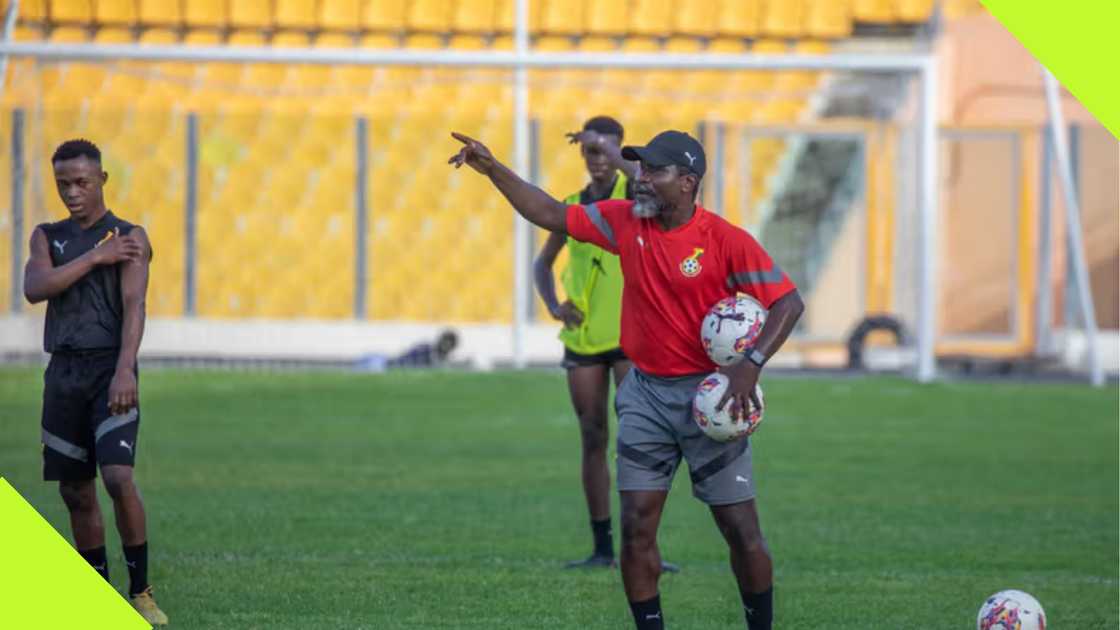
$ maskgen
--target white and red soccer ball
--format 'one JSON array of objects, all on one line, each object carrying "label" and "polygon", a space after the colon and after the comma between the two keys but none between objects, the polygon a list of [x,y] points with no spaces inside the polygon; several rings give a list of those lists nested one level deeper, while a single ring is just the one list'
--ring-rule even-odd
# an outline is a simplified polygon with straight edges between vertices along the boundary
[{"label": "white and red soccer ball", "polygon": [[725,298],[716,303],[709,311],[702,322],[700,334],[703,347],[713,362],[720,366],[733,365],[743,358],[745,352],[753,346],[764,324],[767,312],[758,301],[744,294]]},{"label": "white and red soccer ball", "polygon": [[763,418],[764,404],[761,386],[756,385],[755,393],[762,406],[756,407],[752,404],[749,413],[742,419],[732,417],[730,410],[732,405],[730,400],[722,410],[717,411],[716,406],[728,387],[729,379],[723,374],[717,372],[708,376],[699,384],[693,405],[693,419],[700,428],[709,438],[721,442],[730,442],[750,435],[757,429]]},{"label": "white and red soccer ball", "polygon": [[1046,626],[1045,612],[1038,601],[1028,593],[1016,590],[1006,590],[997,593],[986,599],[977,616],[977,630],[1045,630]]}]

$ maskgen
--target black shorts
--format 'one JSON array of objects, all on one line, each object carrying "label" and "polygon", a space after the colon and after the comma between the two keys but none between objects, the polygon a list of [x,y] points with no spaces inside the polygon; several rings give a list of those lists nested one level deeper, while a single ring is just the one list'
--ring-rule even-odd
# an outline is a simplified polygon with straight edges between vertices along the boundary
[{"label": "black shorts", "polygon": [[45,373],[42,415],[43,474],[46,481],[76,481],[96,478],[97,465],[134,465],[139,423],[139,407],[124,414],[112,415],[108,406],[109,387],[116,368],[118,350],[75,353],[57,353],[52,356]]},{"label": "black shorts", "polygon": [[609,367],[616,363],[629,360],[621,348],[615,348],[601,353],[593,354],[583,354],[577,353],[565,347],[562,365],[565,369],[601,365]]}]

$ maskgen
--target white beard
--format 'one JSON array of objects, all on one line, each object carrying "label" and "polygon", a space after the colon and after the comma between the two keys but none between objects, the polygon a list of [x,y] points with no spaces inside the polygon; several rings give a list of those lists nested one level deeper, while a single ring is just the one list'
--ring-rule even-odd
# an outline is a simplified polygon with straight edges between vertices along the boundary
[{"label": "white beard", "polygon": [[632,213],[635,218],[641,219],[645,219],[657,217],[660,213],[662,209],[662,204],[657,200],[653,198],[647,198],[649,199],[637,200],[636,199],[632,207]]}]

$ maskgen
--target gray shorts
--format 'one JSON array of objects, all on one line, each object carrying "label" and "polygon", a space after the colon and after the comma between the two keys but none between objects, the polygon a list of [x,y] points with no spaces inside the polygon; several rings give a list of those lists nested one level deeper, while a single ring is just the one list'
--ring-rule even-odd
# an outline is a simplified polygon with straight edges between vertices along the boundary
[{"label": "gray shorts", "polygon": [[692,403],[698,384],[707,375],[700,375],[677,378],[660,378],[643,373],[635,367],[631,369],[617,391],[615,401],[619,424],[617,443],[617,483],[620,491],[647,490],[669,490],[676,470],[683,456],[688,465],[694,496],[709,505],[724,505],[742,502],[756,497],[750,446],[747,438],[728,443],[721,443],[706,437],[692,419]]}]

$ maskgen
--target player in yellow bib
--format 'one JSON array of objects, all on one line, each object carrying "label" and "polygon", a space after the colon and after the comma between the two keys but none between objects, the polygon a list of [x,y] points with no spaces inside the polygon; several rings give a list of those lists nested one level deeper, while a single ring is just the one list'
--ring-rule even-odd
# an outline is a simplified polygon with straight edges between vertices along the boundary
[{"label": "player in yellow bib", "polygon": [[[610,512],[610,475],[607,461],[608,429],[608,405],[612,373],[617,387],[631,366],[620,346],[620,324],[623,278],[618,257],[594,245],[574,240],[563,234],[552,233],[533,264],[537,290],[553,318],[565,324],[559,335],[564,345],[564,360],[572,403],[579,421],[582,447],[582,482],[590,517],[594,543],[592,556],[568,563],[569,568],[612,567],[615,563]],[[632,199],[631,184],[637,173],[637,164],[621,158],[622,125],[612,117],[598,116],[587,120],[581,131],[568,134],[570,141],[579,144],[590,180],[584,189],[567,197],[568,204],[588,204],[608,199]],[[569,262],[560,277],[568,300],[558,303],[552,270],[556,257],[565,245],[569,248]],[[673,571],[676,567],[667,563],[664,568]]]}]

